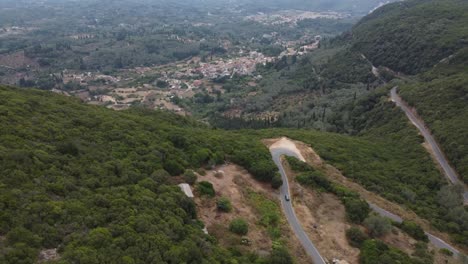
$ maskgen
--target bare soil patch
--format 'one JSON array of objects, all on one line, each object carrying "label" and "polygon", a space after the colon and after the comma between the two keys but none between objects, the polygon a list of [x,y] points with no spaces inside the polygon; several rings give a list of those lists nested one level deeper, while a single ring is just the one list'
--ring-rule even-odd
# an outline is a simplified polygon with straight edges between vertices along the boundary
[{"label": "bare soil patch", "polygon": [[39,258],[38,262],[41,263],[47,262],[50,261],[55,261],[60,259],[60,257],[57,251],[57,248],[53,248],[55,249],[47,249],[41,250],[39,254]]},{"label": "bare soil patch", "polygon": [[336,259],[343,260],[351,264],[359,262],[359,250],[349,245],[346,238],[346,230],[352,227],[346,221],[346,214],[344,206],[336,196],[328,193],[323,193],[307,188],[303,187],[295,181],[295,175],[291,170],[286,162],[282,162],[288,176],[296,215],[299,219],[304,229],[318,249],[322,256],[329,260]]},{"label": "bare soil patch", "polygon": [[[254,251],[260,255],[266,255],[270,254],[272,246],[272,240],[266,229],[259,224],[260,218],[258,213],[249,203],[247,195],[248,190],[260,193],[272,201],[278,204],[278,191],[273,189],[269,184],[256,181],[246,170],[239,166],[232,164],[226,164],[207,171],[205,176],[198,176],[198,181],[207,181],[213,184],[216,194],[214,198],[201,197],[195,193],[195,200],[197,207],[198,216],[205,224],[209,233],[218,239],[219,243],[226,247],[235,247],[242,250]],[[284,217],[281,220],[281,228],[282,238],[285,242],[290,252],[296,259],[298,263],[310,263],[309,258],[296,238],[290,229]],[[230,222],[235,218],[243,218],[249,223],[249,231],[247,235],[242,237],[234,234],[228,230]],[[216,209],[216,201],[221,197],[227,197],[231,201],[233,209],[227,214]],[[251,244],[247,246],[241,243],[242,238],[247,238]],[[218,172],[222,171],[222,177]]]}]

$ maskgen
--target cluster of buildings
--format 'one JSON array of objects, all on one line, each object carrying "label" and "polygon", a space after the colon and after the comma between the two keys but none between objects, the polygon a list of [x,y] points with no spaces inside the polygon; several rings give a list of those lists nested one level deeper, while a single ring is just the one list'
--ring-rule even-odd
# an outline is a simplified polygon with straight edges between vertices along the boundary
[{"label": "cluster of buildings", "polygon": [[[88,72],[82,73],[69,72],[65,70],[61,74],[64,83],[76,83],[88,89],[70,92],[91,104],[105,105],[110,108],[118,110],[129,108],[132,104],[142,104],[157,109],[166,109],[183,114],[188,114],[173,102],[175,98],[191,98],[204,86],[209,93],[214,93],[216,89],[222,92],[222,87],[210,81],[221,78],[230,78],[235,75],[252,75],[255,71],[257,65],[272,62],[278,58],[270,57],[255,51],[246,52],[241,50],[238,57],[230,58],[217,58],[213,61],[203,62],[198,58],[194,58],[189,61],[181,63],[174,63],[163,66],[151,67],[140,67],[130,70],[126,70],[114,76]],[[315,42],[299,47],[289,48],[279,56],[300,55],[317,48],[320,39],[318,35]],[[148,76],[160,76],[147,83],[140,83],[136,81],[140,77],[144,80]]]},{"label": "cluster of buildings", "polygon": [[287,24],[296,25],[298,21],[309,19],[317,19],[321,18],[330,19],[339,19],[347,17],[348,15],[342,13],[334,12],[313,12],[309,11],[289,10],[284,10],[286,11],[281,11],[267,14],[260,12],[256,15],[248,16],[244,19],[253,21],[267,25],[276,25]]},{"label": "cluster of buildings", "polygon": [[274,57],[268,57],[256,51],[252,51],[246,56],[230,59],[222,59],[215,61],[207,63],[200,63],[200,67],[196,68],[196,72],[202,73],[205,78],[212,79],[221,78],[226,76],[241,75],[251,75],[255,70],[257,64],[265,64],[274,60]]}]

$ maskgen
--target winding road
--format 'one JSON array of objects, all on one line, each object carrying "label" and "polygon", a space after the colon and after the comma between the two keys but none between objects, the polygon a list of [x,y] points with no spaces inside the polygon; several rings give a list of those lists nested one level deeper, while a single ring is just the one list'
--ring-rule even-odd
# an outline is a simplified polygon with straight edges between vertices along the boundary
[{"label": "winding road", "polygon": [[[293,207],[289,188],[289,184],[287,176],[282,164],[281,160],[281,156],[291,156],[300,159],[302,158],[295,152],[285,148],[275,148],[270,150],[273,160],[277,166],[282,177],[283,183],[280,189],[280,195],[281,205],[288,221],[293,231],[299,240],[303,247],[307,253],[311,258],[314,264],[327,264],[323,258],[320,254],[318,250],[309,238],[307,234],[304,230],[299,221],[294,211]],[[286,201],[285,196],[290,197],[290,201]]]},{"label": "winding road", "polygon": [[[289,156],[297,158],[304,161],[304,159],[297,149],[291,149],[287,147],[271,147],[270,151],[274,162],[277,166],[282,177],[283,183],[280,189],[280,199],[282,208],[293,231],[298,238],[303,247],[312,260],[314,264],[325,264],[326,262],[317,249],[304,230],[294,211],[292,203],[288,179],[281,160],[281,156]],[[449,244],[441,239],[427,232],[425,232],[430,242],[437,248],[443,248],[449,250],[455,255],[459,255],[461,253]],[[372,203],[368,202],[371,209],[379,215],[389,218],[395,222],[402,223],[403,219],[399,216],[392,213]],[[290,201],[286,200],[285,196],[289,197]]]},{"label": "winding road", "polygon": [[[404,102],[397,92],[397,87],[393,87],[391,91],[391,100],[399,107],[403,110],[408,118],[424,137],[425,141],[429,144],[433,151],[435,159],[442,169],[445,175],[451,183],[455,185],[458,184],[464,187],[464,184],[460,181],[456,172],[449,163],[446,157],[440,148],[437,142],[432,135],[425,125],[423,121],[414,114],[409,107],[406,102]],[[468,191],[465,186],[465,190],[463,194],[464,203],[468,203]]]},{"label": "winding road", "polygon": [[[441,239],[427,232],[425,232],[430,242],[437,248],[442,249],[440,248],[446,249],[450,251],[455,255],[459,255],[460,253],[457,249],[453,247],[449,244]],[[392,213],[386,210],[381,208],[374,204],[368,202],[371,209],[375,212],[384,217],[386,217],[398,223],[402,223],[403,219],[399,216]]]}]

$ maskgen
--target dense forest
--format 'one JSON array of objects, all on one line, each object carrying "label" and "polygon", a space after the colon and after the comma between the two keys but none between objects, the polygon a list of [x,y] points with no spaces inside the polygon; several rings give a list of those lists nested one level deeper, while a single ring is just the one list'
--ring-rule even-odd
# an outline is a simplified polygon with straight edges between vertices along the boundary
[{"label": "dense forest", "polygon": [[196,168],[222,163],[227,158],[247,168],[260,179],[267,181],[275,174],[275,167],[266,148],[259,141],[241,134],[228,134],[209,130],[195,121],[177,117],[172,114],[136,110],[128,113],[120,113],[98,107],[86,106],[76,100],[49,93],[1,87],[0,109],[1,129],[0,160],[1,175],[0,182],[0,236],[6,235],[0,244],[0,263],[32,263],[37,258],[39,249],[58,247],[64,263],[224,263],[229,259],[236,259],[242,263],[252,263],[257,257],[238,256],[218,247],[211,237],[204,235],[197,220],[194,203],[183,195],[177,186],[170,184],[171,175],[180,175],[189,167]]}]

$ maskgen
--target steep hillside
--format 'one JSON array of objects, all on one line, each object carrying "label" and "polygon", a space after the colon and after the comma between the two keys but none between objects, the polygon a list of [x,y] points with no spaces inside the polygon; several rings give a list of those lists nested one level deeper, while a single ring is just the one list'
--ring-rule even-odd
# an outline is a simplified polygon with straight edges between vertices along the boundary
[{"label": "steep hillside", "polygon": [[[362,19],[352,30],[352,48],[361,51],[375,66],[383,66],[407,74],[418,74],[398,85],[402,96],[409,104],[413,106],[432,131],[443,149],[464,181],[468,183],[468,151],[466,147],[468,143],[466,133],[468,126],[467,76],[468,52],[468,2],[456,0],[443,1],[421,0],[413,0],[391,4],[377,10],[370,15]],[[359,120],[359,116],[353,115]]]},{"label": "steep hillside", "polygon": [[449,60],[440,64],[431,71],[423,75],[420,81],[409,83],[400,87],[401,94],[406,101],[417,110],[418,114],[422,117],[433,133],[444,151],[465,183],[468,183],[468,139],[467,135],[468,127],[468,49],[454,56]]},{"label": "steep hillside", "polygon": [[354,47],[361,51],[376,66],[384,66],[396,71],[408,74],[416,74],[428,69],[443,59],[453,54],[459,49],[468,45],[468,2],[463,0],[448,0],[444,1],[432,0],[412,0],[398,2],[384,6],[364,18],[353,28],[352,33]]},{"label": "steep hillside", "polygon": [[57,248],[65,263],[223,263],[230,259],[236,259],[241,263],[252,263],[257,257],[235,256],[215,244],[212,238],[203,234],[200,223],[196,220],[194,203],[183,195],[179,188],[171,183],[171,175],[181,175],[189,167],[196,168],[222,163],[226,157],[247,168],[255,175],[267,181],[276,171],[266,147],[252,137],[245,137],[241,134],[226,134],[211,130],[196,122],[170,114],[138,111],[124,113],[85,105],[73,99],[49,93],[0,87],[0,239],[0,263],[34,263],[40,250]]}]

